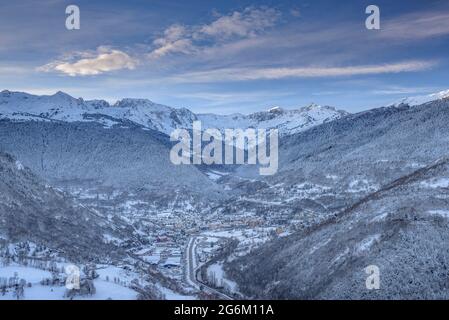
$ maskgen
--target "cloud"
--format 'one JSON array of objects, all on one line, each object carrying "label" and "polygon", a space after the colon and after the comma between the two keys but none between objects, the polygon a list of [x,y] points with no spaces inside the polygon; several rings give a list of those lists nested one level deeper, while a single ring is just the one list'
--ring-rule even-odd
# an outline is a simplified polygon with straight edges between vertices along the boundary
[{"label": "cloud", "polygon": [[381,25],[381,31],[380,36],[384,38],[412,40],[416,40],[433,37],[444,36],[449,35],[449,11],[431,11],[414,13],[408,14],[386,21],[384,26]]},{"label": "cloud", "polygon": [[22,75],[30,73],[31,70],[32,72],[32,68],[28,68],[19,66],[8,66],[0,65],[0,74],[7,74],[8,76],[17,75]]},{"label": "cloud", "polygon": [[111,49],[106,47],[99,47],[96,52],[77,52],[71,55],[67,55],[61,60],[55,61],[38,68],[38,71],[51,72],[58,72],[72,76],[80,76],[97,75],[102,73],[124,69],[134,69],[138,62],[123,51]]},{"label": "cloud", "polygon": [[301,11],[297,8],[293,8],[291,9],[290,10],[290,14],[294,17],[299,18],[297,17],[301,17]]},{"label": "cloud", "polygon": [[149,57],[155,59],[160,58],[170,53],[182,53],[187,54],[195,51],[195,49],[192,43],[189,39],[180,39],[172,42],[168,42],[164,44],[150,53]]},{"label": "cloud", "polygon": [[412,87],[392,86],[388,86],[377,89],[371,90],[370,89],[370,93],[377,95],[403,95],[416,94],[434,92],[439,91],[439,88],[433,87]]},{"label": "cloud", "polygon": [[159,48],[152,51],[149,55],[150,58],[155,59],[160,58],[170,53],[182,53],[187,54],[196,50],[193,45],[191,39],[189,39],[190,35],[187,31],[185,27],[180,25],[173,25],[164,31],[164,36],[153,41],[153,44]]},{"label": "cloud", "polygon": [[[240,11],[234,11],[224,15],[215,13],[215,16],[210,23],[183,27],[184,33],[174,41],[168,42],[163,46],[157,44],[150,57],[157,59],[175,53],[179,53],[176,59],[166,60],[176,72],[190,66],[208,66],[211,70],[222,67],[269,66],[275,61],[277,65],[288,66],[296,64],[300,61],[305,65],[315,65],[325,61],[330,65],[343,65],[351,61],[359,61],[362,56],[371,57],[374,49],[377,53],[378,61],[389,58],[390,53],[403,49],[404,42],[416,42],[449,35],[449,14],[448,10],[432,11],[425,11],[403,14],[382,20],[380,32],[369,32],[360,26],[360,21],[335,23],[332,28],[323,27],[322,21],[309,21],[306,25],[297,19],[285,20],[289,23],[281,23],[281,13],[275,9],[264,7],[251,7]],[[292,7],[286,14],[301,14],[296,7]],[[256,17],[258,17],[256,24],[247,23]],[[376,63],[365,59],[366,63]]]},{"label": "cloud", "polygon": [[251,37],[264,30],[275,25],[281,14],[276,9],[264,7],[258,8],[248,7],[241,12],[235,11],[231,15],[222,16],[213,22],[209,24],[201,26],[196,34],[197,37],[209,36],[217,38],[230,38],[234,36],[241,37]]},{"label": "cloud", "polygon": [[235,41],[235,40],[255,37],[266,29],[275,25],[281,14],[278,10],[270,8],[264,7],[257,8],[253,7],[249,7],[241,11],[235,11],[227,15],[219,15],[215,13],[215,20],[209,24],[189,26],[183,26],[176,24],[171,26],[165,30],[162,37],[156,39],[153,43],[155,47],[148,56],[152,59],[160,58],[172,53],[178,53],[187,54],[196,53],[209,47],[204,43],[210,41],[209,46],[214,46],[213,42]]},{"label": "cloud", "polygon": [[433,61],[409,61],[389,64],[356,66],[336,67],[309,67],[287,68],[225,68],[207,71],[193,72],[174,77],[173,79],[180,82],[199,82],[243,81],[254,80],[273,80],[287,78],[309,78],[332,77],[394,73],[419,71],[428,70],[437,64]]},{"label": "cloud", "polygon": [[223,92],[192,92],[186,93],[174,94],[175,97],[183,99],[185,98],[190,99],[200,100],[207,101],[208,106],[217,106],[225,104],[223,103],[250,102],[256,102],[261,100],[268,100],[277,98],[282,97],[291,96],[294,94],[290,91],[268,90],[259,90],[255,91],[247,91],[243,92],[235,91],[231,92],[227,91]]}]

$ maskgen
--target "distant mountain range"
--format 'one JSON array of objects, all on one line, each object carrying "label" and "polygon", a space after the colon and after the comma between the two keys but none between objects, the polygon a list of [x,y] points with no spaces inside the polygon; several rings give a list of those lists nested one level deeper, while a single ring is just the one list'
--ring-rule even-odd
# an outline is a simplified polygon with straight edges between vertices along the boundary
[{"label": "distant mountain range", "polygon": [[20,92],[12,92],[5,90],[0,93],[0,117],[15,120],[38,120],[43,121],[56,120],[70,122],[82,121],[87,122],[97,122],[106,127],[121,126],[124,120],[130,121],[143,127],[161,132],[168,135],[175,129],[180,128],[191,129],[193,121],[201,121],[203,128],[215,128],[219,129],[232,128],[238,128],[242,129],[251,128],[279,129],[281,136],[296,133],[317,125],[337,119],[347,115],[349,113],[330,107],[313,104],[296,110],[285,110],[278,107],[274,107],[267,111],[247,115],[239,114],[224,115],[208,114],[196,114],[185,108],[178,109],[163,105],[144,99],[123,99],[112,105],[103,100],[90,100],[76,99],[62,92],[51,95],[38,96]]}]

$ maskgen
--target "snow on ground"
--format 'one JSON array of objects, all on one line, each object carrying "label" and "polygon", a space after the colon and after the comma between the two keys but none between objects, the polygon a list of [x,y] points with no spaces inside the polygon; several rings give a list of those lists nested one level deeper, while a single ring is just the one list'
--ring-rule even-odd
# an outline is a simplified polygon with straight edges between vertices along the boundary
[{"label": "snow on ground", "polygon": [[0,103],[3,108],[0,117],[19,120],[33,120],[40,121],[57,120],[70,122],[79,121],[97,122],[108,128],[120,124],[122,120],[128,120],[148,128],[160,131],[168,135],[178,128],[191,128],[194,119],[201,121],[204,129],[209,128],[216,128],[223,132],[227,129],[239,128],[245,130],[249,128],[272,129],[278,129],[281,136],[302,131],[314,126],[346,115],[344,111],[339,111],[331,107],[319,106],[314,104],[295,110],[286,110],[279,108],[273,108],[268,111],[255,113],[250,115],[235,114],[227,115],[203,114],[194,114],[186,109],[178,109],[154,103],[145,99],[122,99],[111,105],[105,101],[97,100],[86,101],[82,99],[76,99],[62,92],[51,95],[38,96],[20,92],[5,91],[0,92]]},{"label": "snow on ground", "polygon": [[354,179],[356,180],[352,180],[349,184],[348,192],[353,193],[365,192],[374,191],[379,187],[375,184],[371,184],[367,179]]},{"label": "snow on ground", "polygon": [[[94,283],[96,290],[96,294],[89,296],[78,296],[73,299],[76,300],[106,300],[110,299],[115,300],[137,300],[137,293],[131,289],[120,285],[109,282],[97,280]],[[30,288],[25,288],[24,300],[65,300],[64,295],[67,289],[63,286],[44,286],[37,284],[39,285],[34,285]],[[0,295],[0,300],[11,300],[15,299],[12,294],[12,292],[8,292],[5,296]]]},{"label": "snow on ground", "polygon": [[103,237],[107,244],[108,243],[115,243],[119,244],[123,243],[123,240],[113,236],[109,234],[103,234]]},{"label": "snow on ground", "polygon": [[449,210],[430,210],[427,212],[433,215],[437,215],[447,218],[449,218]]},{"label": "snow on ground", "polygon": [[124,283],[129,284],[132,280],[140,278],[140,277],[137,273],[130,271],[124,269],[119,267],[113,266],[108,266],[110,265],[106,266],[99,266],[96,270],[97,274],[99,275],[99,279],[102,280],[107,281],[108,279],[112,282],[115,278],[120,279],[121,282],[126,282]]},{"label": "snow on ground", "polygon": [[16,160],[15,164],[17,169],[20,171],[24,169],[24,167],[22,163],[20,161]]},{"label": "snow on ground", "polygon": [[225,288],[228,291],[232,293],[237,291],[238,288],[237,283],[226,278],[226,275],[223,269],[223,267],[222,263],[217,263],[210,265],[207,270],[207,272],[209,279],[214,278],[216,282],[215,284],[216,286]]},{"label": "snow on ground", "polygon": [[380,222],[386,219],[388,215],[388,213],[384,213],[380,214],[376,216],[372,219],[371,220],[370,222]]},{"label": "snow on ground", "polygon": [[206,174],[211,180],[215,181],[228,174],[228,173],[216,171],[217,170],[210,170],[206,172]]},{"label": "snow on ground", "polygon": [[201,236],[207,236],[212,238],[214,237],[231,238],[235,238],[241,241],[246,240],[250,238],[265,238],[265,235],[276,229],[273,227],[257,227],[255,228],[239,229],[225,230],[221,230],[207,231],[202,233]]},{"label": "snow on ground", "polygon": [[218,231],[208,231],[201,234],[204,235],[215,237],[222,237],[231,238],[233,237],[241,239],[243,235],[244,230],[222,230]]},{"label": "snow on ground", "polygon": [[180,294],[173,291],[167,288],[157,285],[157,287],[165,296],[166,300],[196,300],[197,298],[195,296],[185,295]]},{"label": "snow on ground", "polygon": [[181,257],[179,256],[171,256],[167,258],[163,264],[163,266],[181,266]]},{"label": "snow on ground", "polygon": [[330,262],[330,265],[332,265],[338,262],[339,262],[339,260],[346,256],[348,253],[349,255],[350,250],[347,246],[345,249],[345,250],[337,254],[334,259]]},{"label": "snow on ground", "polygon": [[381,236],[380,234],[376,234],[370,236],[365,239],[360,243],[358,245],[356,248],[356,252],[359,253],[361,253],[368,250],[376,243],[380,240]]},{"label": "snow on ground", "polygon": [[259,246],[267,241],[271,238],[271,233],[277,229],[273,227],[263,227],[259,228],[242,229],[226,230],[206,231],[201,234],[202,237],[211,237],[232,238],[237,239],[239,243],[235,251],[229,258],[230,261],[234,259],[237,256],[241,256],[246,254],[255,248]]},{"label": "snow on ground", "polygon": [[142,255],[141,258],[145,261],[152,264],[158,264],[160,262],[161,258],[160,254],[153,254],[151,255]]},{"label": "snow on ground", "polygon": [[39,283],[42,279],[51,277],[51,273],[48,271],[30,267],[11,265],[13,266],[8,266],[0,267],[0,277],[8,279],[15,276],[16,272],[19,279],[24,279],[28,282],[33,283],[31,284]]},{"label": "snow on ground", "polygon": [[[44,286],[40,284],[41,279],[51,278],[51,272],[35,268],[15,265],[0,267],[0,277],[8,279],[17,275],[18,279],[23,279],[32,284],[31,288],[25,287],[24,300],[62,300],[66,291],[65,286]],[[135,275],[122,269],[117,267],[110,266],[105,268],[97,270],[100,277],[94,280],[94,285],[96,289],[96,293],[91,296],[77,296],[74,300],[104,300],[108,299],[119,300],[135,300],[137,297],[137,292],[125,286],[113,283],[114,276],[119,277],[121,281],[127,283],[133,279]],[[8,300],[15,299],[10,289],[4,296],[0,294],[0,300]],[[109,276],[110,280],[106,282],[106,276]]]},{"label": "snow on ground", "polygon": [[323,241],[322,241],[314,246],[313,246],[309,252],[309,254],[313,254],[314,252],[327,244],[331,241],[331,238],[329,238],[327,239]]},{"label": "snow on ground", "polygon": [[77,299],[82,300],[105,300],[109,299],[116,300],[137,300],[137,292],[131,289],[114,283],[101,280],[95,280],[94,283],[96,290],[96,294],[92,296],[82,297],[77,297]]},{"label": "snow on ground", "polygon": [[424,187],[431,188],[448,188],[449,186],[449,178],[442,178],[438,179],[433,179],[426,181],[421,182],[420,185]]},{"label": "snow on ground", "polygon": [[399,106],[401,104],[407,104],[411,106],[414,106],[423,104],[431,101],[449,98],[449,90],[444,90],[446,91],[443,91],[426,95],[404,98],[401,100],[394,103],[395,106]]},{"label": "snow on ground", "polygon": [[282,205],[282,202],[280,201],[269,201],[257,199],[253,199],[245,197],[240,197],[240,199],[238,200],[254,203],[268,205]]}]

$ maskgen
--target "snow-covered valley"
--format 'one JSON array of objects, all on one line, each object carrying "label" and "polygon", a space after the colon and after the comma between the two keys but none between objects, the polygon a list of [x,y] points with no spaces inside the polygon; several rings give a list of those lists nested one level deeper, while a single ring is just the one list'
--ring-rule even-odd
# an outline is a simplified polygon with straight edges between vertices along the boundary
[{"label": "snow-covered valley", "polygon": [[[353,287],[360,279],[353,275],[360,265],[375,261],[394,274],[400,270],[388,263],[399,249],[405,253],[395,264],[403,266],[416,249],[421,256],[442,254],[439,245],[447,239],[448,209],[447,137],[449,113],[448,102],[444,94],[423,105],[400,104],[351,115],[331,108],[314,105],[296,110],[275,109],[249,115],[205,115],[159,105],[146,100],[124,99],[112,105],[102,101],[85,101],[60,93],[50,96],[39,96],[3,91],[0,95],[0,246],[0,299],[163,299],[308,298],[311,291],[317,293],[314,297],[371,298],[361,291],[335,289]],[[211,127],[276,128],[281,131],[279,173],[269,177],[254,176],[246,165],[230,168],[200,166],[172,167],[168,159],[168,134],[175,128],[188,128],[197,119]],[[67,290],[68,264],[80,269],[81,288],[74,290]],[[421,280],[439,284],[443,278],[418,274]],[[447,256],[443,254],[441,263],[431,268],[444,268]],[[296,290],[298,283],[304,283],[307,293]],[[400,296],[401,292],[392,285],[390,294]],[[343,275],[333,283],[328,276],[334,274]],[[443,293],[437,290],[428,293],[443,298]]]}]

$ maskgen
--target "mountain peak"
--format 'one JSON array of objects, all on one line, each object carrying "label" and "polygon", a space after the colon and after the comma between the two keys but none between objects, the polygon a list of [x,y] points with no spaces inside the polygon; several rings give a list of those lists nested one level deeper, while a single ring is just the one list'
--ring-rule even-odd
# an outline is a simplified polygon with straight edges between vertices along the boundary
[{"label": "mountain peak", "polygon": [[155,105],[155,103],[148,99],[136,98],[124,98],[122,99],[117,101],[114,105],[116,107],[125,107],[144,106],[150,106]]},{"label": "mountain peak", "polygon": [[62,91],[57,91],[56,93],[48,97],[61,99],[68,100],[75,100],[75,98],[66,93]]},{"label": "mountain peak", "polygon": [[56,96],[70,96],[68,94],[63,92],[64,91],[58,91],[53,95]]},{"label": "mountain peak", "polygon": [[6,90],[1,91],[0,94],[5,97],[21,96],[25,95],[29,96],[29,94],[24,92],[12,91],[8,90],[4,89]]},{"label": "mountain peak", "polygon": [[402,104],[405,104],[411,106],[415,106],[423,104],[429,102],[438,100],[449,99],[449,89],[438,92],[425,95],[408,97],[402,99],[392,104],[394,106],[398,106]]},{"label": "mountain peak", "polygon": [[274,106],[270,108],[269,107],[268,112],[273,113],[283,113],[285,110],[282,108],[278,106]]},{"label": "mountain peak", "polygon": [[314,102],[311,103],[306,107],[311,109],[315,108],[319,108],[322,106],[320,105],[319,105]]}]

